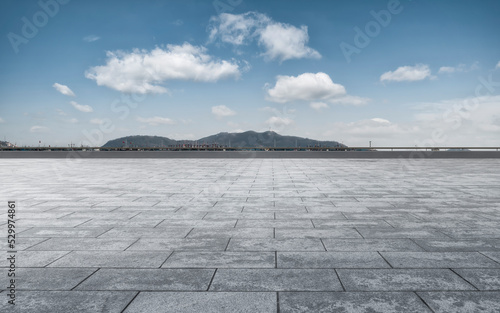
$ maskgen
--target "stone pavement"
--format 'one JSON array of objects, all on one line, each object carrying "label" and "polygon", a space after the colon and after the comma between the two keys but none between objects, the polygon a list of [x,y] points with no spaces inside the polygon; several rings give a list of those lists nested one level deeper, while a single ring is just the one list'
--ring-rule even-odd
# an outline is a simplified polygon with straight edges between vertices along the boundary
[{"label": "stone pavement", "polygon": [[[500,312],[500,159],[386,160],[312,159],[98,159],[74,160],[0,159],[2,255],[0,265],[0,312],[365,312]],[[7,216],[7,200],[17,202],[16,307],[8,305]]]}]

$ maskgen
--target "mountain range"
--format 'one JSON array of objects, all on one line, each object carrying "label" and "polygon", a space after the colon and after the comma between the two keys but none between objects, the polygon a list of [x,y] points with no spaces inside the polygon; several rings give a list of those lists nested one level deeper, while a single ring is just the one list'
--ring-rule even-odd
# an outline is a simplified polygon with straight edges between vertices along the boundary
[{"label": "mountain range", "polygon": [[272,131],[261,132],[249,131],[234,133],[223,132],[196,140],[176,140],[165,137],[155,136],[144,136],[143,135],[122,137],[109,141],[101,147],[115,148],[126,147],[152,147],[187,146],[213,146],[237,148],[248,147],[274,147],[278,148],[289,147],[296,147],[300,148],[309,147],[348,147],[336,141],[322,141],[294,136],[284,136]]}]

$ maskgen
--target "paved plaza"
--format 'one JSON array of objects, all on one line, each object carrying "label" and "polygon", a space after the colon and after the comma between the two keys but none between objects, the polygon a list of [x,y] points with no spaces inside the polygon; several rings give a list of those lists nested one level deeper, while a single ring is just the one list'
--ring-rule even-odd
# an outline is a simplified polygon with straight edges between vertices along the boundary
[{"label": "paved plaza", "polygon": [[[413,161],[392,159],[355,160],[351,159],[81,159],[1,159],[0,164],[2,255],[0,265],[0,312],[7,312],[281,312],[500,312],[500,159],[422,159]],[[7,201],[16,201],[16,306],[8,305],[9,268],[7,240]]]}]

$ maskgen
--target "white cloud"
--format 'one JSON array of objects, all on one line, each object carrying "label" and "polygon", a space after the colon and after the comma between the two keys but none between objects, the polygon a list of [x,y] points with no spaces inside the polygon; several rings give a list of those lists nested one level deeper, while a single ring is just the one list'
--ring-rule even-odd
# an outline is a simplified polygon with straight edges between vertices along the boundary
[{"label": "white cloud", "polygon": [[371,99],[362,97],[349,95],[347,95],[337,98],[333,98],[328,100],[331,104],[335,104],[348,105],[358,106],[365,105],[371,101]]},{"label": "white cloud", "polygon": [[414,66],[404,66],[400,67],[394,71],[388,71],[381,75],[380,81],[415,81],[423,80],[427,78],[431,78],[431,71],[428,65],[418,64]]},{"label": "white cloud", "polygon": [[387,119],[377,118],[373,118],[370,120],[378,123],[387,124],[391,124],[390,121],[386,120]]},{"label": "white cloud", "polygon": [[454,67],[446,66],[441,67],[438,72],[440,74],[445,73],[449,74],[459,72],[467,72],[478,69],[479,68],[478,63],[479,62],[475,62],[470,66],[468,67],[467,65],[462,63],[457,66]]},{"label": "white cloud", "polygon": [[277,59],[278,60],[283,61],[291,59],[310,58],[320,59],[321,55],[315,50],[306,46],[306,45],[309,40],[307,27],[302,25],[300,29],[290,25],[279,23],[269,25],[261,31],[259,43],[265,47],[266,51],[263,55],[268,59],[273,60]]},{"label": "white cloud", "polygon": [[58,91],[62,94],[68,96],[73,96],[74,98],[75,94],[74,93],[68,86],[57,83],[54,83],[52,86]]},{"label": "white cloud", "polygon": [[263,14],[255,12],[248,12],[246,13],[237,15],[224,13],[216,17],[211,17],[210,41],[214,41],[217,37],[223,42],[232,44],[236,46],[246,44],[255,39],[266,50],[262,54],[266,59],[283,61],[291,59],[310,58],[321,58],[321,55],[315,50],[307,46],[309,39],[307,26],[302,26],[298,28],[292,25],[283,23],[276,22],[267,16]]},{"label": "white cloud", "polygon": [[93,108],[91,106],[87,105],[81,105],[74,101],[70,101],[70,104],[76,109],[82,112],[88,113],[93,112]]},{"label": "white cloud", "polygon": [[264,122],[269,125],[272,128],[277,129],[275,128],[280,128],[293,124],[294,122],[291,118],[274,116],[270,118]]},{"label": "white cloud", "polygon": [[0,123],[4,123],[6,121],[4,119],[0,117]]},{"label": "white cloud", "polygon": [[274,87],[268,90],[267,100],[280,103],[284,103],[298,100],[309,101],[309,102],[329,99],[335,97],[343,96],[347,93],[343,85],[333,83],[331,79],[327,74],[319,72],[320,73],[305,73],[295,77],[293,76],[278,76],[277,81]]},{"label": "white cloud", "polygon": [[90,123],[93,124],[100,125],[104,123],[105,121],[104,119],[94,118],[90,120]]},{"label": "white cloud", "polygon": [[312,102],[308,105],[310,105],[310,107],[318,111],[321,111],[322,109],[329,108],[328,104],[327,104],[323,102]]},{"label": "white cloud", "polygon": [[71,123],[78,123],[78,120],[76,118],[72,118],[68,121]]},{"label": "white cloud", "polygon": [[218,118],[226,117],[228,116],[232,116],[236,114],[237,113],[224,105],[221,105],[217,106],[213,106],[211,109],[212,114],[213,114]]},{"label": "white cloud", "polygon": [[441,67],[438,72],[439,73],[454,73],[457,69],[455,67],[451,67],[445,66],[446,67]]},{"label": "white cloud", "polygon": [[163,125],[172,125],[176,122],[169,118],[154,116],[156,117],[148,118],[138,117],[137,120],[138,121],[142,123],[146,123],[152,126]]},{"label": "white cloud", "polygon": [[92,42],[96,41],[100,39],[100,37],[95,35],[89,35],[85,37],[84,36],[83,40],[90,43],[91,42]]},{"label": "white cloud", "polygon": [[199,82],[212,82],[231,77],[238,78],[240,74],[239,67],[236,63],[224,60],[213,60],[211,56],[206,53],[206,48],[194,46],[188,43],[181,45],[169,45],[164,49],[157,47],[150,51],[136,49],[129,53],[121,51],[107,52],[107,65],[91,67],[86,73],[86,77],[95,81],[100,86],[105,86],[122,92],[143,94],[150,93],[165,93],[169,91],[160,84],[168,80],[187,80]]},{"label": "white cloud", "polygon": [[48,127],[35,125],[30,128],[30,132],[35,133],[44,133],[49,131],[49,128]]},{"label": "white cloud", "polygon": [[500,69],[500,61],[499,61],[496,66],[495,69]]}]

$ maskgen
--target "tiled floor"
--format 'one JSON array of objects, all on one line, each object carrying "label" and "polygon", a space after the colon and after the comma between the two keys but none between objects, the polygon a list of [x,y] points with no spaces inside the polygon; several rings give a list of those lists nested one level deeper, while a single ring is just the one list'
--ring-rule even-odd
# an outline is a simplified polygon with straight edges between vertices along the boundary
[{"label": "tiled floor", "polygon": [[63,159],[0,159],[1,216],[0,231],[7,237],[7,200],[17,202],[16,307],[8,305],[8,268],[6,239],[2,242],[3,254],[0,264],[0,312],[367,312],[500,312],[500,159],[382,160],[318,159],[90,159],[67,161]]}]

